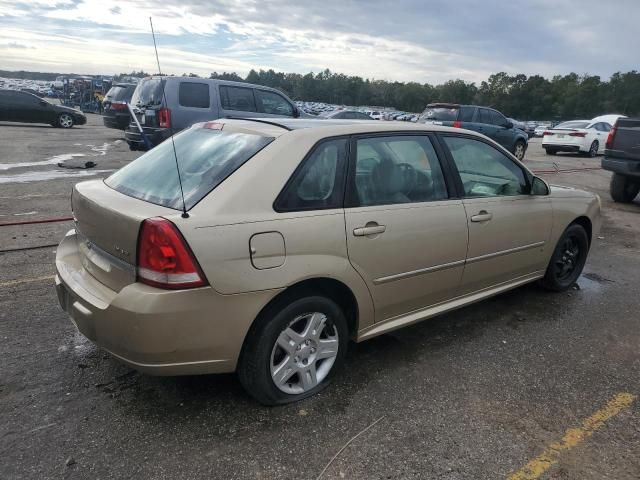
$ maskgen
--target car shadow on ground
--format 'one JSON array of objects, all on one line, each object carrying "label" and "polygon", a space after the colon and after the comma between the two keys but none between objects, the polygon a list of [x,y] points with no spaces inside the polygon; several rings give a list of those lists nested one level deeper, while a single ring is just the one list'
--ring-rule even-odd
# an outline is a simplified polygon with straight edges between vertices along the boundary
[{"label": "car shadow on ground", "polygon": [[[350,405],[353,396],[359,393],[376,395],[376,389],[385,388],[380,383],[416,368],[423,368],[440,355],[449,355],[452,347],[458,348],[483,336],[487,331],[506,328],[518,331],[526,323],[552,321],[563,308],[549,299],[555,295],[533,285],[528,285],[487,300],[375,338],[359,344],[350,343],[345,367],[336,377],[330,386],[319,394],[306,400],[282,407],[288,413],[311,408],[326,411],[342,411]],[[271,410],[262,407],[243,390],[235,374],[170,377],[155,377],[141,374],[122,365],[92,345],[101,365],[95,365],[100,369],[107,369],[112,376],[112,380],[96,384],[103,393],[117,401],[113,408],[122,409],[122,414],[135,416],[145,420],[160,419],[164,421],[173,416],[182,418],[188,410],[192,416],[195,412],[210,411],[229,412],[237,408],[247,412]],[[246,417],[241,417],[239,421],[246,422]]]}]

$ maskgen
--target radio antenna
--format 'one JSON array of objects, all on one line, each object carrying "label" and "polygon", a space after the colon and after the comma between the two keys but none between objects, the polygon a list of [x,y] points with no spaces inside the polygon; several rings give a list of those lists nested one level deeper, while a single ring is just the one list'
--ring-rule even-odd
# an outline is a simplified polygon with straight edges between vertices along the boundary
[{"label": "radio antenna", "polygon": [[[173,136],[173,128],[170,122],[169,127],[171,136],[170,137],[172,144],[174,156],[178,177],[180,191],[182,202],[182,218],[189,218],[189,215],[187,211],[179,166],[176,147]],[[162,76],[158,53],[156,40],[153,26],[152,17],[149,17],[155,52],[159,75]],[[161,79],[162,87],[162,93],[165,107],[168,106],[165,90],[166,82]]]}]

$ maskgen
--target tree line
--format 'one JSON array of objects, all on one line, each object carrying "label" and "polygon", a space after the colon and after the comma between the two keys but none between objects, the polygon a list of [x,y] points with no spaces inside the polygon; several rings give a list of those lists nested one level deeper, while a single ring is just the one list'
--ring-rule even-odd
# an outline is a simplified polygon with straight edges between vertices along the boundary
[{"label": "tree line", "polygon": [[[640,116],[640,72],[636,71],[614,73],[607,81],[598,76],[572,73],[555,76],[550,79],[537,75],[527,76],[523,74],[511,75],[501,71],[478,84],[457,79],[447,81],[438,85],[414,82],[395,82],[371,79],[332,72],[327,69],[318,73],[301,74],[252,69],[245,78],[233,72],[212,72],[210,78],[252,83],[279,89],[295,100],[312,101],[355,106],[362,105],[388,107],[410,112],[421,112],[429,102],[443,102],[476,104],[494,107],[510,117],[522,120],[553,120],[589,118],[605,113],[617,113],[633,116]],[[141,70],[114,76],[116,80],[126,77],[143,77],[149,74]],[[10,76],[11,72],[0,72],[0,76]],[[185,76],[199,77],[193,73],[184,73]],[[22,79],[29,72],[19,72]]]}]

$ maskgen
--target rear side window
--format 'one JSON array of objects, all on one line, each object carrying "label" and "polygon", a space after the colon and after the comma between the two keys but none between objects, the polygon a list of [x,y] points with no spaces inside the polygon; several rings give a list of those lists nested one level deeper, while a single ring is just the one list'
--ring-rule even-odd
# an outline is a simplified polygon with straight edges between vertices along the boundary
[{"label": "rear side window", "polygon": [[476,119],[476,123],[491,124],[491,114],[490,116],[491,111],[487,109],[483,108],[479,108],[478,110],[478,114]]},{"label": "rear side window", "polygon": [[461,107],[460,110],[459,121],[464,122],[472,122],[475,109],[476,108],[470,107]]},{"label": "rear side window", "polygon": [[294,211],[338,208],[342,207],[343,199],[347,144],[347,139],[336,139],[319,143],[295,172],[275,203],[275,211]]},{"label": "rear side window", "polygon": [[176,156],[173,149],[172,142],[163,142],[109,177],[104,181],[108,186],[126,195],[163,206],[180,210],[182,206],[176,163],[176,157],[179,165],[186,208],[190,209],[242,165],[273,140],[271,137],[194,127],[184,131],[174,137]]},{"label": "rear side window", "polygon": [[210,104],[209,91],[209,85],[203,83],[181,82],[179,86],[179,103],[181,106],[197,108],[209,108]]},{"label": "rear side window", "polygon": [[450,121],[454,121],[458,119],[459,107],[427,107],[424,112],[422,116],[423,120]]},{"label": "rear side window", "polygon": [[220,86],[221,103],[224,110],[230,110],[254,112],[257,112],[253,91],[254,90],[250,88],[226,86]]},{"label": "rear side window", "polygon": [[256,97],[259,111],[263,113],[285,116],[293,116],[293,108],[290,103],[285,100],[282,96],[276,93],[262,90],[255,90]]}]

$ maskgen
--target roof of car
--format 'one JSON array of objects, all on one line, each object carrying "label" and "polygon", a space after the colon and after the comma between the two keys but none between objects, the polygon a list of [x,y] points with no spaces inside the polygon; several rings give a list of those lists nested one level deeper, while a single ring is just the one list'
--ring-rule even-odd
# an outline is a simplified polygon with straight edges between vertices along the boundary
[{"label": "roof of car", "polygon": [[[405,131],[431,131],[454,132],[460,133],[461,129],[429,124],[419,124],[404,122],[396,122],[392,121],[384,122],[373,120],[369,121],[365,120],[335,119],[312,119],[302,118],[298,119],[284,118],[227,118],[213,121],[230,126],[234,129],[254,132],[261,135],[267,135],[277,137],[292,131],[297,131],[307,129],[326,129],[327,136],[355,134],[359,133]],[[473,132],[464,130],[465,134],[477,134]]]}]

